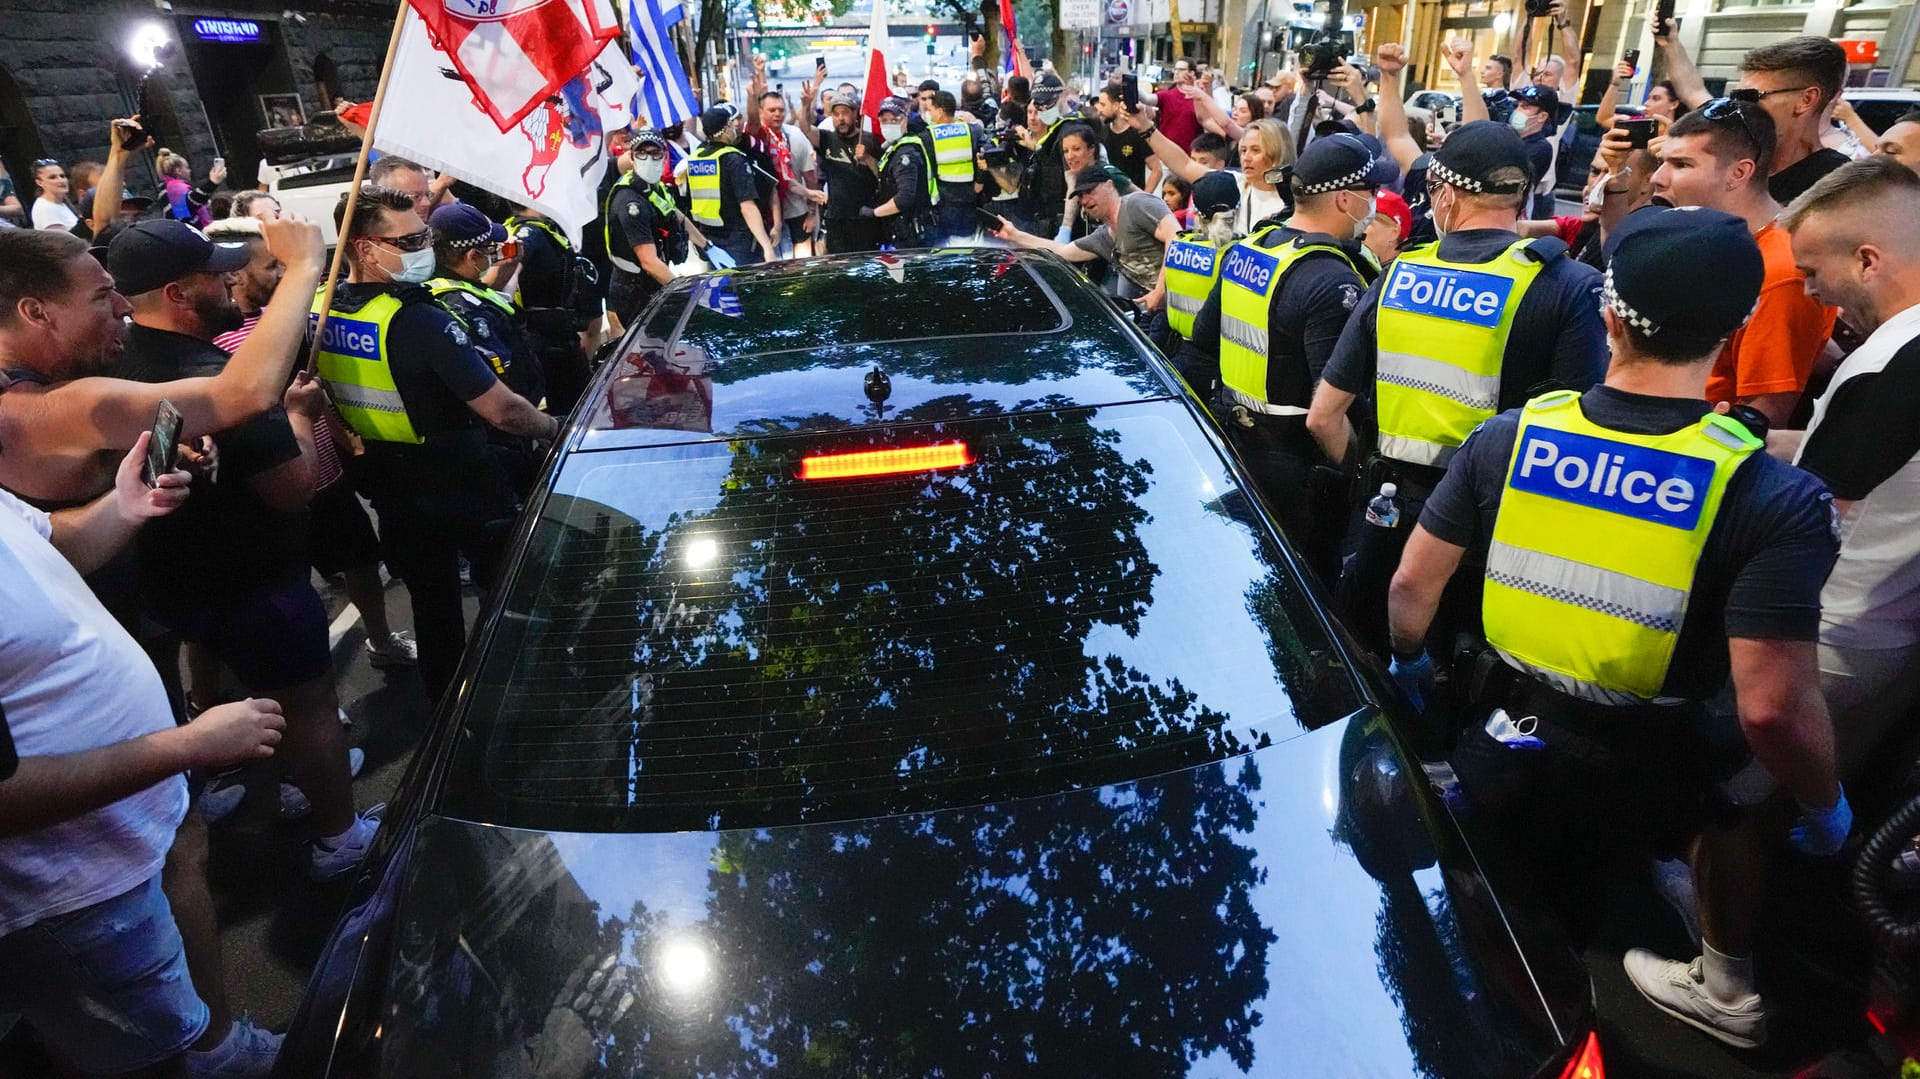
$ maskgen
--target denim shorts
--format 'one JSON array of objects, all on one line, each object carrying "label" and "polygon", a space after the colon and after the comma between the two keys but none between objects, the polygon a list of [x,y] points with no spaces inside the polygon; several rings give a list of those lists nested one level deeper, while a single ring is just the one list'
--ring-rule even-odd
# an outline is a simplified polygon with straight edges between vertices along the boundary
[{"label": "denim shorts", "polygon": [[161,1064],[184,1051],[205,1031],[210,1013],[192,986],[181,938],[157,876],[112,899],[36,923],[0,939],[0,1010],[18,1011],[51,1048],[85,1074],[113,1074]]}]

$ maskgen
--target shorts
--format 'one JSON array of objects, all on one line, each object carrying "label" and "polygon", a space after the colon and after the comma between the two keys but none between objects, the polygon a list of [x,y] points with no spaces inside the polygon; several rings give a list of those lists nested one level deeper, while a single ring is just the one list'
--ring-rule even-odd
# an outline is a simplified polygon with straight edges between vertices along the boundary
[{"label": "shorts", "polygon": [[18,1011],[47,1044],[85,1074],[115,1074],[153,1066],[179,1055],[203,1034],[210,1012],[193,988],[180,935],[157,876],[112,899],[42,921],[0,938],[0,1010]]},{"label": "shorts", "polygon": [[315,493],[309,507],[309,555],[312,566],[323,576],[333,576],[352,569],[375,565],[380,561],[379,540],[367,511],[356,495],[352,484],[343,479]]},{"label": "shorts", "polygon": [[238,596],[171,597],[149,604],[149,613],[154,620],[187,640],[207,647],[230,668],[245,690],[256,695],[290,688],[331,674],[327,611],[303,569],[300,574]]},{"label": "shorts", "polygon": [[787,218],[784,223],[785,236],[788,244],[796,244],[808,240],[811,236],[811,230],[807,228],[807,215],[802,215],[797,217]]}]

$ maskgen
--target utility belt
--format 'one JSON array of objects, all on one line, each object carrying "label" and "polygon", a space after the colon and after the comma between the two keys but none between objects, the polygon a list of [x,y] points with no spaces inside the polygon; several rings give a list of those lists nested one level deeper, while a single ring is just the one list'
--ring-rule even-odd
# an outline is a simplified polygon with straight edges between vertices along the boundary
[{"label": "utility belt", "polygon": [[1416,464],[1386,457],[1376,452],[1369,456],[1360,473],[1359,502],[1363,504],[1379,491],[1381,484],[1389,482],[1396,484],[1398,498],[1404,507],[1406,500],[1416,500],[1424,504],[1447,471],[1443,468]]},{"label": "utility belt", "polygon": [[1638,705],[1606,705],[1574,697],[1511,665],[1487,642],[1462,635],[1452,669],[1460,697],[1474,717],[1483,717],[1495,709],[1504,709],[1524,730],[1530,719],[1545,722],[1577,743],[1617,745],[1647,738],[1696,737],[1706,711],[1704,702],[1684,701]]}]

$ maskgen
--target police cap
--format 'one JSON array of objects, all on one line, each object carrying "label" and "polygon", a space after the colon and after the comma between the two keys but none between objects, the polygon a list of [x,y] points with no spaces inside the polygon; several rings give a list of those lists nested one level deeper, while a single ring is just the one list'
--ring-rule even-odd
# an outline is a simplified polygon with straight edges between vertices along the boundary
[{"label": "police cap", "polygon": [[436,239],[455,247],[468,248],[504,242],[507,238],[506,230],[474,206],[463,203],[453,203],[434,210],[429,219],[429,225],[434,231]]},{"label": "police cap", "polygon": [[1602,294],[1605,305],[1643,335],[1709,348],[1743,324],[1755,308],[1765,274],[1763,258],[1745,220],[1722,211],[1697,207],[1675,208],[1648,207],[1630,215],[1606,240],[1609,265]]},{"label": "police cap", "polygon": [[1377,161],[1365,144],[1353,135],[1343,133],[1320,138],[1309,144],[1292,168],[1292,191],[1296,196],[1315,195],[1344,190],[1365,189],[1377,186],[1372,179]]},{"label": "police cap", "polygon": [[[1507,124],[1490,121],[1474,121],[1454,129],[1431,158],[1428,174],[1434,179],[1473,194],[1517,194],[1532,187],[1531,165],[1524,141]],[[1526,179],[1496,184],[1492,178],[1504,169],[1518,169]]]},{"label": "police cap", "polygon": [[1206,215],[1214,214],[1238,208],[1241,199],[1240,188],[1232,173],[1225,170],[1215,170],[1207,173],[1192,183],[1190,205],[1197,214]]}]

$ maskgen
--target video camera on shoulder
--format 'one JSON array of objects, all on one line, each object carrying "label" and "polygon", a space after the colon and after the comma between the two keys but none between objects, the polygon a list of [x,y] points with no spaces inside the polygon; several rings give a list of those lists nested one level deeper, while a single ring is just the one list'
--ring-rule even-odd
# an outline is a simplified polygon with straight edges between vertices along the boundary
[{"label": "video camera on shoulder", "polygon": [[1323,80],[1343,64],[1351,54],[1350,41],[1337,30],[1331,31],[1324,28],[1300,50],[1300,60],[1302,67],[1302,77],[1309,80]]},{"label": "video camera on shoulder", "polygon": [[999,142],[992,142],[984,146],[981,152],[984,160],[989,168],[1000,168],[1008,164],[1011,159],[1011,149]]}]

